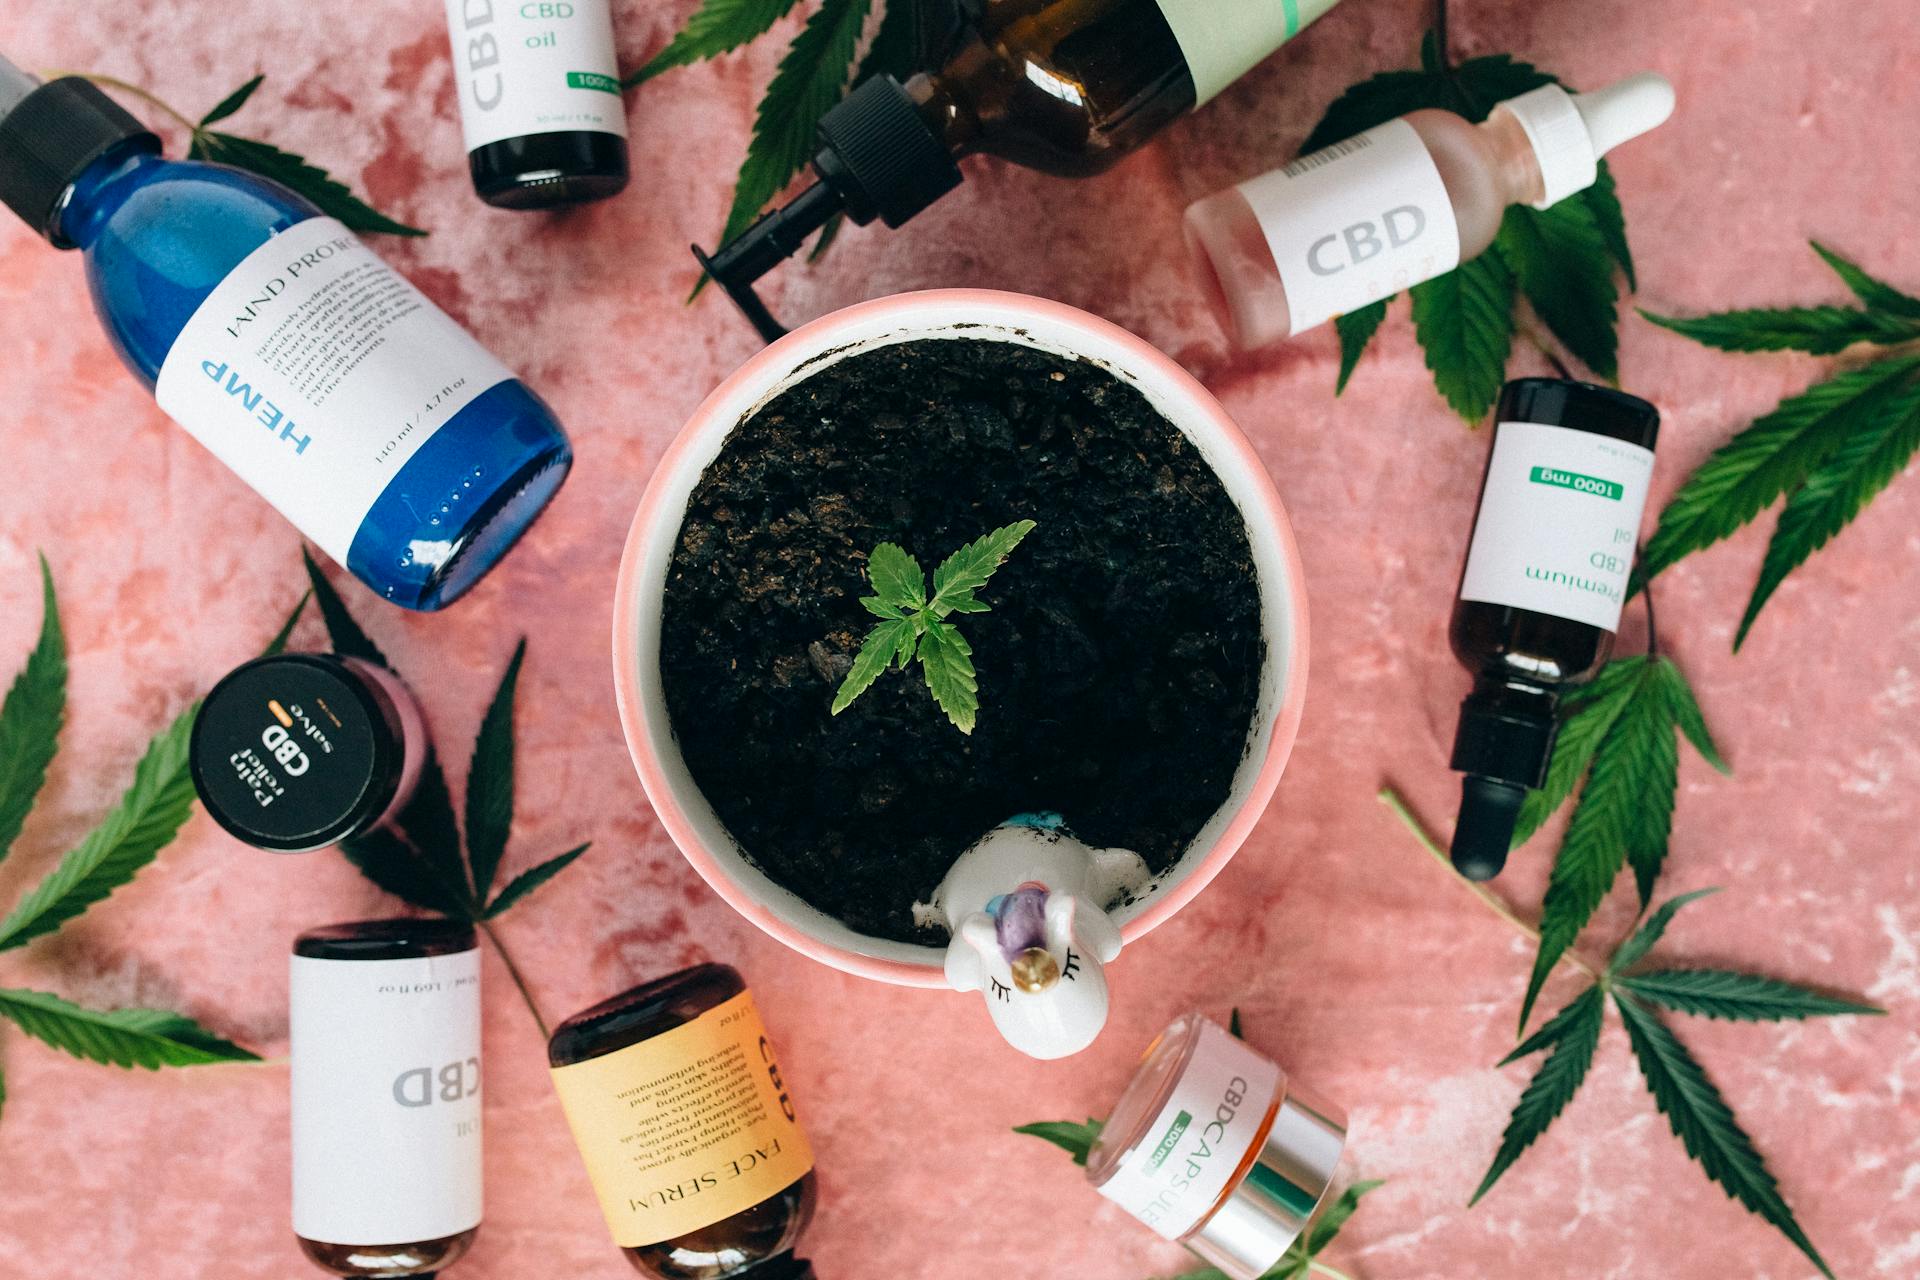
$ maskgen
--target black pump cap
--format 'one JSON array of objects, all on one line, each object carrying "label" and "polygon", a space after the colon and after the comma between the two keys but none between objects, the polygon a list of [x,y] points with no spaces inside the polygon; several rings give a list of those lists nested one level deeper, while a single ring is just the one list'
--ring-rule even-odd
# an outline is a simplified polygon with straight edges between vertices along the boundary
[{"label": "black pump cap", "polygon": [[786,1252],[753,1265],[743,1271],[734,1273],[734,1280],[815,1280],[815,1273],[809,1260],[795,1258],[791,1252]]},{"label": "black pump cap", "polygon": [[1512,840],[1519,810],[1527,794],[1526,787],[1475,774],[1463,777],[1461,805],[1451,847],[1452,862],[1461,875],[1473,882],[1493,879],[1505,866]]},{"label": "black pump cap", "polygon": [[868,78],[822,118],[816,130],[819,149],[812,162],[820,180],[788,204],[765,215],[709,257],[697,244],[691,249],[703,268],[728,294],[765,340],[772,342],[787,333],[753,290],[754,283],[793,253],[839,212],[859,226],[878,220],[895,229],[960,184],[964,177],[946,142],[898,80],[884,73]]},{"label": "black pump cap", "polygon": [[73,247],[57,233],[56,217],[65,192],[98,158],[119,145],[133,143],[157,153],[161,148],[160,139],[92,83],[77,77],[66,77],[41,85],[27,93],[0,122],[0,202],[59,248]]}]

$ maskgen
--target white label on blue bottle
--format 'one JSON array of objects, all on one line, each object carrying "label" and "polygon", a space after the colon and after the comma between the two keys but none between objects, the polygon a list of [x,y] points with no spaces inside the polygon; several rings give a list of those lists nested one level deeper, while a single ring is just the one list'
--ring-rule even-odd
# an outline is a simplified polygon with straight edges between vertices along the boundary
[{"label": "white label on blue bottle", "polygon": [[1337,0],[1157,0],[1185,59],[1196,90],[1196,105],[1204,104],[1246,73],[1295,34],[1333,7]]},{"label": "white label on blue bottle", "polygon": [[395,476],[428,439],[476,397],[514,374],[335,219],[316,216],[276,235],[244,258],[203,301],[172,344],[159,373],[155,395],[160,407],[273,505],[327,555],[343,565],[361,522]]},{"label": "white label on blue bottle", "polygon": [[503,139],[551,132],[588,131],[627,136],[609,0],[445,0],[464,138],[469,151]]},{"label": "white label on blue bottle", "polygon": [[1654,461],[1654,452],[1636,444],[1589,432],[1529,422],[1503,421],[1498,425],[1460,593],[1461,599],[1519,608],[1585,623],[1610,632],[1617,631]]},{"label": "white label on blue bottle", "polygon": [[291,959],[290,1003],[292,1226],[302,1238],[333,1244],[392,1245],[441,1239],[477,1227],[482,1215],[480,952],[476,950],[412,959],[358,961],[296,956]]},{"label": "white label on blue bottle", "polygon": [[1239,187],[1260,223],[1284,286],[1294,335],[1452,269],[1459,264],[1460,242],[1454,207],[1426,144],[1405,120],[1393,120],[1246,182]]}]

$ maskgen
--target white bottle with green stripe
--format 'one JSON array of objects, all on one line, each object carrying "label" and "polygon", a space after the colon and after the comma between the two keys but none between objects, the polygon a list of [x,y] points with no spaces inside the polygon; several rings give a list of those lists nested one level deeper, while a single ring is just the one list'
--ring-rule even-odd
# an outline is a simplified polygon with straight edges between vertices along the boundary
[{"label": "white bottle with green stripe", "polygon": [[545,208],[603,198],[623,190],[628,178],[626,126],[609,0],[446,0],[456,92],[475,191],[488,203],[507,208]]},{"label": "white bottle with green stripe", "polygon": [[1181,49],[1194,86],[1196,105],[1205,103],[1241,77],[1299,31],[1333,7],[1337,0],[1155,0]]}]

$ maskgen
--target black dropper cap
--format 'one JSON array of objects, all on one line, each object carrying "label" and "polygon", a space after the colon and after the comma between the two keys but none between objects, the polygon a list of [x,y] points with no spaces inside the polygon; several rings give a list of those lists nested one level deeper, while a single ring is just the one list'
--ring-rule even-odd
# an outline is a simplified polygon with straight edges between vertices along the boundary
[{"label": "black dropper cap", "polygon": [[0,150],[0,201],[42,236],[61,248],[74,247],[57,232],[57,216],[66,190],[102,155],[121,144],[134,143],[158,153],[161,140],[93,84],[75,76],[38,84],[33,77],[0,58]]},{"label": "black dropper cap", "polygon": [[1512,841],[1518,813],[1528,791],[1543,785],[1557,730],[1554,695],[1543,689],[1483,679],[1463,702],[1451,763],[1452,769],[1464,773],[1461,804],[1451,849],[1454,865],[1468,880],[1490,880],[1504,867]]},{"label": "black dropper cap", "polygon": [[962,182],[962,173],[945,141],[897,79],[877,74],[860,85],[822,118],[816,131],[819,149],[812,162],[819,180],[786,205],[765,215],[710,257],[696,244],[691,249],[703,268],[728,294],[765,340],[772,342],[787,333],[752,288],[757,280],[798,250],[810,236],[839,212],[859,226],[878,220],[895,229]]}]

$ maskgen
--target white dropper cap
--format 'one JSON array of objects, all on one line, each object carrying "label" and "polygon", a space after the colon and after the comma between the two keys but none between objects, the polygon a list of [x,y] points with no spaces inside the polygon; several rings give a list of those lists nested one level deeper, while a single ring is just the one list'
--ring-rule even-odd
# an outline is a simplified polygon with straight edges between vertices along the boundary
[{"label": "white dropper cap", "polygon": [[1592,93],[1572,94],[1556,84],[1544,85],[1499,105],[1520,123],[1534,149],[1542,176],[1544,195],[1533,207],[1543,209],[1592,185],[1597,177],[1597,160],[1615,147],[1662,124],[1672,113],[1676,97],[1670,81],[1655,73],[1643,71]]}]

